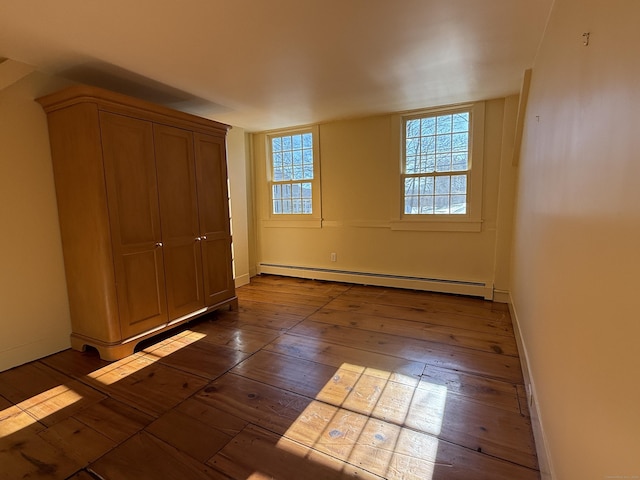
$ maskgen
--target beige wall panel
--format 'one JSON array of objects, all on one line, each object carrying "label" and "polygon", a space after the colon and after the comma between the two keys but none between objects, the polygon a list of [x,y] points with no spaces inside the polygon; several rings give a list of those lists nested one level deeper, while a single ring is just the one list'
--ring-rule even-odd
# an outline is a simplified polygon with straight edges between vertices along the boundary
[{"label": "beige wall panel", "polygon": [[0,371],[69,347],[70,321],[52,167],[45,112],[33,99],[61,86],[61,82],[39,73],[33,73],[0,92],[0,329]]},{"label": "beige wall panel", "polygon": [[234,127],[228,131],[227,140],[227,158],[231,205],[231,216],[233,243],[233,259],[236,288],[249,282],[250,275],[249,268],[249,228],[248,205],[250,198],[247,180],[250,168],[248,164],[247,139],[244,129],[238,127]]},{"label": "beige wall panel", "polygon": [[[534,68],[521,157],[514,249],[513,300],[535,389],[535,396],[556,479],[634,478],[640,475],[640,457],[638,453],[640,374],[638,303],[638,272],[640,268],[640,175],[638,121],[640,62],[638,54],[640,3],[633,1],[557,0]],[[584,32],[591,32],[588,46],[583,45]]]},{"label": "beige wall panel", "polygon": [[[264,220],[269,218],[268,190],[266,185],[265,134],[255,134],[253,140],[255,166],[258,243],[258,261],[264,263],[465,281],[493,283],[497,213],[499,197],[503,134],[504,99],[496,99],[486,103],[485,126],[483,224],[482,232],[435,232],[390,230],[390,222],[398,218],[401,205],[399,198],[400,139],[399,122],[391,115],[386,115],[333,122],[321,124],[319,130],[322,196],[322,215],[325,225],[321,228],[292,228],[270,227]],[[334,251],[338,260],[332,263],[329,256]],[[505,221],[504,228],[511,229],[511,221]],[[512,198],[503,197],[501,201],[512,202]],[[515,122],[515,115],[510,115],[508,121]],[[509,262],[508,256],[500,258],[502,262]]]}]

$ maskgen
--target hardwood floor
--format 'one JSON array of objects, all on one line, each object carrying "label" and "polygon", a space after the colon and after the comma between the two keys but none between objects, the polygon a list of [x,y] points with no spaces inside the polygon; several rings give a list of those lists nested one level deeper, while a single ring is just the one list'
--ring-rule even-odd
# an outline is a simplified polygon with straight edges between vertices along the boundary
[{"label": "hardwood floor", "polygon": [[220,311],[191,324],[115,363],[102,362],[94,353],[81,353],[70,350],[0,373],[0,479],[38,478],[87,480],[204,479],[454,479],[527,480],[540,478],[518,354],[507,306],[472,298],[261,275],[239,289],[240,311]]}]

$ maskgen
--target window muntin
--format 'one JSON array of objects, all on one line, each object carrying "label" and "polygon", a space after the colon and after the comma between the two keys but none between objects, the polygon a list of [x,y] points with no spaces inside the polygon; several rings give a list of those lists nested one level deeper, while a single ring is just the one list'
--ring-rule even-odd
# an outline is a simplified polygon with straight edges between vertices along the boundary
[{"label": "window muntin", "polygon": [[403,199],[403,213],[408,216],[419,215],[467,215],[469,211],[469,185],[471,141],[471,119],[470,110],[451,111],[408,117],[404,119],[404,140],[402,177]]},{"label": "window muntin", "polygon": [[313,215],[313,181],[315,177],[313,135],[312,131],[305,131],[275,136],[270,136],[271,196],[271,214],[276,215]]}]

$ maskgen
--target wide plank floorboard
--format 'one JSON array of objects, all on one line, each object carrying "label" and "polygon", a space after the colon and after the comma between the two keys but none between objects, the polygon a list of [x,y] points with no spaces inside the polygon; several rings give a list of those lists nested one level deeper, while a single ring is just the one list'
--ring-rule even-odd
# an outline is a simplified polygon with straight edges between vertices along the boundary
[{"label": "wide plank floorboard", "polygon": [[116,362],[101,361],[94,352],[65,351],[0,374],[0,479],[33,478],[70,480],[111,479],[307,479],[534,480],[540,478],[521,367],[507,306],[469,297],[265,275],[253,278],[250,285],[238,288],[239,309],[217,311],[145,343],[133,355]]}]

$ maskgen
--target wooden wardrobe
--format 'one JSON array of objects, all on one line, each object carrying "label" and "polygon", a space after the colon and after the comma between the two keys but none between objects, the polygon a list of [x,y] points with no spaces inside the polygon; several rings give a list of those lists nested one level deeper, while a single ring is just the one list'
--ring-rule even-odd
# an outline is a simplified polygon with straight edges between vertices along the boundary
[{"label": "wooden wardrobe", "polygon": [[114,360],[131,354],[139,341],[222,306],[237,307],[233,276],[226,159],[226,136],[229,126],[93,87],[77,86],[37,99],[47,114],[72,325],[71,345],[81,351],[88,345],[96,348],[103,359]]}]

